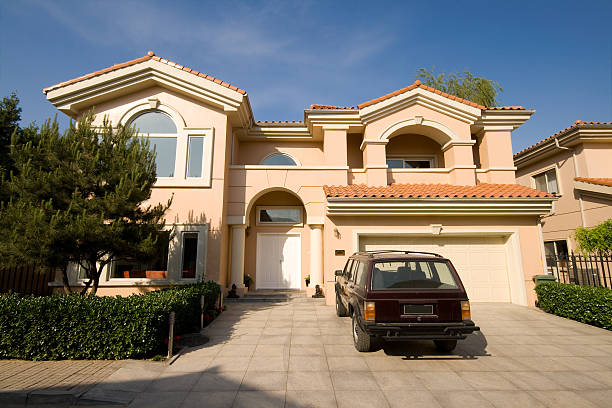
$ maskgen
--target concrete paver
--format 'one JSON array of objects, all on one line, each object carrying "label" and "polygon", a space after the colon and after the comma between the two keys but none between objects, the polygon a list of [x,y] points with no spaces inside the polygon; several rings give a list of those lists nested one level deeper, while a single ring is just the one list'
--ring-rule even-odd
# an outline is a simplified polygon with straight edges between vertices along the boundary
[{"label": "concrete paver", "polygon": [[352,345],[350,318],[336,318],[334,308],[327,306],[320,300],[297,298],[289,303],[231,303],[223,314],[204,331],[211,342],[186,350],[172,365],[138,361],[106,362],[88,361],[39,362],[0,361],[0,391],[6,398],[0,401],[23,404],[23,392],[30,392],[32,402],[47,402],[50,396],[57,395],[57,405],[69,405],[73,400],[61,401],[62,391],[73,391],[84,400],[117,402],[132,406],[231,407],[404,407],[409,400],[412,407],[561,407],[565,406],[606,407],[612,399],[612,333],[604,330],[543,313],[537,309],[505,304],[472,304],[472,315],[481,330],[460,343],[452,354],[438,353],[432,342],[388,343],[381,350],[371,353],[358,353]]}]

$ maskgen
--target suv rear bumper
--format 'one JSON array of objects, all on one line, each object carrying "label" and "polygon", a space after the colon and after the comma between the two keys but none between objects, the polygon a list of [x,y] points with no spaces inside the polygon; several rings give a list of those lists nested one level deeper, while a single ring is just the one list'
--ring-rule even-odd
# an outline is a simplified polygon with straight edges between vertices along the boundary
[{"label": "suv rear bumper", "polygon": [[465,320],[461,322],[433,323],[371,323],[365,322],[364,327],[365,331],[370,335],[381,337],[389,341],[420,340],[444,340],[455,339],[459,340],[464,339],[470,334],[475,331],[480,330],[471,320]]}]

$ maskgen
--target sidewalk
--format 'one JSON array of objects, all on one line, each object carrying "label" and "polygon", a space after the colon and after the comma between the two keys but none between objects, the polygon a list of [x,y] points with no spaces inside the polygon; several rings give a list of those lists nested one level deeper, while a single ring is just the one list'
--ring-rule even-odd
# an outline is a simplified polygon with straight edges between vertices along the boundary
[{"label": "sidewalk", "polygon": [[21,406],[25,405],[26,401],[31,404],[55,403],[65,405],[76,402],[77,398],[113,374],[128,362],[122,361],[96,361],[82,360],[44,361],[0,360],[0,406],[16,405]]}]

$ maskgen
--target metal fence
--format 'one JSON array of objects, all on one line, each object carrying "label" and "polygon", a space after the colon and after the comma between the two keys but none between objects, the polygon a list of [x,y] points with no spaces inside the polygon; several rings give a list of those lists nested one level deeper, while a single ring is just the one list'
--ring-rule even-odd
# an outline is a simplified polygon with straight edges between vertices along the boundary
[{"label": "metal fence", "polygon": [[591,254],[585,255],[572,253],[564,255],[546,255],[547,271],[556,277],[558,282],[598,287],[603,287],[612,288],[612,255],[605,255]]},{"label": "metal fence", "polygon": [[51,289],[48,284],[53,280],[55,271],[44,271],[32,266],[17,266],[19,267],[3,268],[0,269],[0,293],[14,292],[26,295],[28,294],[39,295],[47,295],[51,294]]}]

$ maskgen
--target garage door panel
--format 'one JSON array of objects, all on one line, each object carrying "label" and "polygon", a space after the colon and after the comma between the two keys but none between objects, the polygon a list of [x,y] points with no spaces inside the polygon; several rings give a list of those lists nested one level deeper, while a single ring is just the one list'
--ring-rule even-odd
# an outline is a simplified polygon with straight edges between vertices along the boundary
[{"label": "garage door panel", "polygon": [[476,237],[472,236],[460,237],[449,237],[361,236],[360,241],[360,250],[380,250],[389,249],[434,252],[450,259],[458,272],[471,300],[480,301],[509,302],[510,296],[505,239],[501,237]]}]

